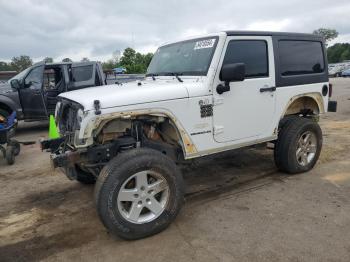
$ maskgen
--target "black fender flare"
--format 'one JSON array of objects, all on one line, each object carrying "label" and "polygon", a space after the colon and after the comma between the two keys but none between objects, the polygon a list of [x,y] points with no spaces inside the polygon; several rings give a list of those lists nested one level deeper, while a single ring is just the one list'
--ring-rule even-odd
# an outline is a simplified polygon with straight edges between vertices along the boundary
[{"label": "black fender flare", "polygon": [[2,95],[0,95],[0,108],[9,109],[13,110],[11,111],[16,111],[19,119],[23,118],[22,117],[22,110],[20,106],[14,101],[10,98],[6,96]]}]

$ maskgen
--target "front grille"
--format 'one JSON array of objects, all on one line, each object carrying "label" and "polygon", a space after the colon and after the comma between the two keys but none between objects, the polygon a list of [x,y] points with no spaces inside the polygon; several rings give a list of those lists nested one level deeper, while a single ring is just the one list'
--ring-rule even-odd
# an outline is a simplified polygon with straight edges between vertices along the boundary
[{"label": "front grille", "polygon": [[58,125],[61,136],[66,136],[67,138],[67,143],[73,145],[74,145],[74,140],[76,131],[78,131],[79,127],[79,125],[77,121],[77,113],[79,109],[81,106],[76,103],[73,102],[68,100],[61,100],[61,105],[59,110],[58,113],[56,121],[58,122]]},{"label": "front grille", "polygon": [[60,115],[58,119],[58,123],[61,134],[63,134],[70,133],[75,131],[76,121],[76,110],[73,108],[68,104],[62,104],[62,107],[60,111]]}]

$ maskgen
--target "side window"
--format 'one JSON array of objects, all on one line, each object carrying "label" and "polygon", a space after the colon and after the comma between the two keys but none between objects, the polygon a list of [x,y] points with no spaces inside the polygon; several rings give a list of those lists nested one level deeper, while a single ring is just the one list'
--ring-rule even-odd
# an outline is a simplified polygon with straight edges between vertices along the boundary
[{"label": "side window", "polygon": [[320,73],[324,72],[325,68],[324,57],[323,50],[321,42],[311,41],[300,41],[280,40],[279,43],[279,49],[280,71],[282,76],[302,75]]},{"label": "side window", "polygon": [[72,70],[72,81],[75,82],[87,81],[91,79],[93,74],[93,65],[88,65],[86,66],[73,67]]},{"label": "side window", "polygon": [[223,64],[238,63],[244,63],[246,67],[246,78],[269,77],[268,64],[268,57],[267,42],[262,40],[231,40],[228,44]]},{"label": "side window", "polygon": [[34,89],[41,89],[42,85],[43,72],[43,68],[40,66],[39,66],[32,69],[25,79],[25,85],[28,86],[29,86]]}]

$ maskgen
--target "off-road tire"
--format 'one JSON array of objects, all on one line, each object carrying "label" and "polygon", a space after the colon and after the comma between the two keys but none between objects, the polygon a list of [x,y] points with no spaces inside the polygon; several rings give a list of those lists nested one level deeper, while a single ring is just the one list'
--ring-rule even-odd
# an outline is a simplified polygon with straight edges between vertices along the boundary
[{"label": "off-road tire", "polygon": [[[156,234],[167,228],[177,215],[183,203],[184,189],[184,185],[182,175],[174,162],[165,155],[155,150],[143,148],[139,148],[124,152],[120,154],[109,162],[102,170],[97,180],[95,187],[95,200],[99,217],[107,229],[113,234],[128,240],[133,240],[142,238]],[[153,170],[159,173],[164,177],[169,187],[169,194],[167,203],[163,212],[156,218],[150,222],[138,224],[127,221],[121,214],[116,206],[117,198],[120,189],[124,182],[136,173],[146,170]]]},{"label": "off-road tire", "polygon": [[13,146],[9,145],[6,148],[6,160],[8,165],[13,165],[15,162],[15,156],[14,152],[15,148]]},{"label": "off-road tire", "polygon": [[88,185],[91,184],[95,184],[96,182],[96,177],[90,173],[86,172],[83,170],[78,166],[76,166],[76,172],[77,176],[76,180],[81,183],[84,184]]},{"label": "off-road tire", "polygon": [[[274,154],[274,158],[277,168],[281,171],[291,174],[295,174],[299,173],[306,172],[312,169],[316,163],[319,157],[322,147],[323,138],[322,137],[322,132],[317,122],[311,119],[301,117],[297,116],[293,116],[288,118],[283,124],[280,128],[278,138],[275,145]],[[298,161],[296,156],[297,144],[301,135],[306,131],[312,132],[316,136],[317,142],[316,152],[314,157],[311,162],[304,166],[300,165]]]},{"label": "off-road tire", "polygon": [[10,143],[12,147],[13,145],[14,151],[14,155],[17,156],[20,154],[20,149],[21,151],[20,146],[20,144],[17,140],[13,139],[11,139]]}]

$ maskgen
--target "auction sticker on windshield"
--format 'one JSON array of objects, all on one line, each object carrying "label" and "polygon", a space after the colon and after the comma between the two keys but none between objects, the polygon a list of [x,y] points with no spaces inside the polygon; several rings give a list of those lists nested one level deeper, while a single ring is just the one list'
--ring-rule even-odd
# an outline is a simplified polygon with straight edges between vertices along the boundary
[{"label": "auction sticker on windshield", "polygon": [[215,40],[215,38],[213,39],[209,39],[198,41],[195,43],[194,50],[208,48],[212,48],[214,46],[216,38]]}]

